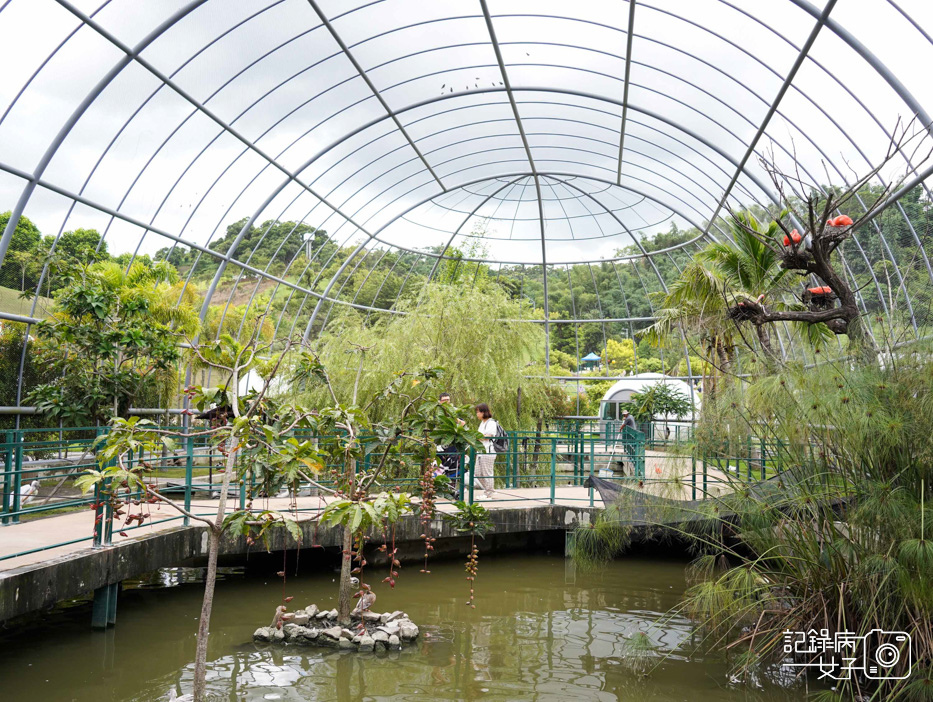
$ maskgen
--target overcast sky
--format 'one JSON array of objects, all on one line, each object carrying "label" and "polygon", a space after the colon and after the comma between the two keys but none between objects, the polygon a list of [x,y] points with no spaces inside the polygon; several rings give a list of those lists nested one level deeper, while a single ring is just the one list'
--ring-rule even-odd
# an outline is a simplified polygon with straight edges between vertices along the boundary
[{"label": "overcast sky", "polygon": [[[452,244],[465,249],[483,219],[488,256],[498,261],[539,262],[542,255],[537,197],[529,163],[479,2],[387,0],[353,11],[359,0],[320,2],[333,30],[326,28],[307,0],[209,0],[182,17],[140,52],[147,65],[176,84],[168,87],[148,68],[132,60],[102,89],[53,154],[40,179],[165,232],[205,245],[241,217],[302,220],[330,231],[339,241],[358,242],[367,233],[409,249]],[[616,185],[627,44],[628,2],[489,1],[495,30],[536,170],[541,176],[549,262],[599,259],[632,242],[630,235],[700,224],[711,215],[816,21],[804,0],[643,0],[636,6],[621,186]],[[774,144],[783,164],[794,149],[806,175],[821,182],[850,178],[880,159],[898,117],[911,118],[913,109],[896,91],[933,113],[933,46],[922,32],[933,32],[933,2],[913,0],[839,0],[818,37],[758,146]],[[132,47],[190,4],[179,0],[86,0],[74,3],[112,37],[88,27],[54,0],[11,0],[0,13],[4,39],[0,46],[0,211],[13,208],[26,183],[12,171],[35,172],[49,146],[89,94],[126,56],[117,43]],[[25,211],[47,235],[81,226],[104,230],[110,251],[154,252],[172,241],[39,186]],[[765,177],[753,155],[732,193],[734,204],[766,200]],[[342,39],[403,128],[398,127],[331,33]],[[895,86],[839,35],[845,32],[900,82]],[[886,176],[905,170],[899,162]]]}]

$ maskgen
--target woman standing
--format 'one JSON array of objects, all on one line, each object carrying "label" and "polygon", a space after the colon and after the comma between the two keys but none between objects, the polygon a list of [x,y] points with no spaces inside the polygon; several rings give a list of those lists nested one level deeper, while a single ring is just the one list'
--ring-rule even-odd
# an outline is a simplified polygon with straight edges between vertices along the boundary
[{"label": "woman standing", "polygon": [[476,457],[475,476],[482,487],[487,500],[493,498],[495,485],[494,470],[496,455],[493,439],[497,436],[499,426],[497,422],[492,416],[488,404],[480,403],[475,408],[477,419],[481,422],[477,430],[485,437],[482,441],[485,453],[478,453]]}]

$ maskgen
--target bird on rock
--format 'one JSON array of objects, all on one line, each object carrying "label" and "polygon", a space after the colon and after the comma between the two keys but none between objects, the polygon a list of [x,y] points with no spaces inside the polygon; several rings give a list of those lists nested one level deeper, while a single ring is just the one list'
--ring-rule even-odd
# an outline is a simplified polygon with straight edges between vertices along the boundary
[{"label": "bird on rock", "polygon": [[376,594],[368,589],[360,593],[359,601],[351,614],[358,615],[362,615],[362,613],[369,611],[376,600]]}]

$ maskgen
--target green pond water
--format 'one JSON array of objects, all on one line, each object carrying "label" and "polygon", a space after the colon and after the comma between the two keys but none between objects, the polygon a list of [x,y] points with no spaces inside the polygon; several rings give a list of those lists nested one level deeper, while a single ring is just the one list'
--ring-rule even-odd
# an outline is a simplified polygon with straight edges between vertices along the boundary
[{"label": "green pond water", "polygon": [[[691,642],[695,638],[688,620],[667,615],[685,590],[684,562],[628,557],[595,572],[581,572],[561,556],[508,554],[481,557],[475,611],[465,606],[468,588],[461,562],[433,563],[430,576],[419,574],[417,566],[404,566],[396,590],[378,584],[375,611],[405,610],[423,632],[417,643],[399,652],[359,654],[300,647],[253,644],[252,631],[268,623],[283,594],[282,582],[270,570],[266,577],[228,571],[218,585],[211,630],[208,677],[213,699],[229,701],[291,700],[685,700],[692,702],[803,700],[804,687],[775,674],[748,685],[729,682],[726,665],[714,656],[694,654]],[[58,611],[26,627],[0,632],[0,700],[47,702],[151,701],[169,699],[171,689],[189,692],[201,595],[200,571],[173,569],[156,573],[121,592],[117,626],[108,632],[91,632],[88,603]],[[335,603],[336,575],[328,568],[288,578],[286,590],[298,606]],[[645,631],[656,645],[647,675],[634,671],[623,640],[634,632]]]}]

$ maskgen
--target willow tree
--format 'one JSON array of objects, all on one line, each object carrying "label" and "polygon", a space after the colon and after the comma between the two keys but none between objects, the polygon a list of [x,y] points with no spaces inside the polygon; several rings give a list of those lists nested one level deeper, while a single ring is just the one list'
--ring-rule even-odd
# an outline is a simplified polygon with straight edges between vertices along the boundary
[{"label": "willow tree", "polygon": [[[526,377],[539,374],[534,365],[542,362],[545,339],[540,325],[519,320],[532,316],[533,311],[527,304],[511,300],[500,287],[490,282],[472,290],[463,286],[433,283],[425,286],[417,298],[400,304],[397,313],[377,319],[351,311],[332,319],[315,345],[339,396],[349,396],[357,384],[359,397],[372,396],[389,383],[399,370],[443,366],[446,388],[457,405],[486,401],[503,425],[509,429],[533,426],[542,414],[547,415],[561,396],[547,380]],[[402,408],[402,400],[382,403],[374,420],[379,421],[396,413]],[[346,353],[351,344],[366,349],[364,374],[357,376],[357,356]],[[310,404],[327,400],[326,393],[319,387],[302,395]]]}]

